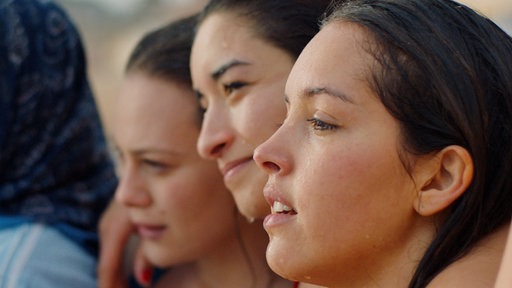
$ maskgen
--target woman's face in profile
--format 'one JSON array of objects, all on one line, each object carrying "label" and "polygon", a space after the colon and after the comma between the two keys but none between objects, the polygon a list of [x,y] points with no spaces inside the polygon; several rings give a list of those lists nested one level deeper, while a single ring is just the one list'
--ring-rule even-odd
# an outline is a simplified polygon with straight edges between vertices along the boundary
[{"label": "woman's face in profile", "polygon": [[266,199],[273,207],[273,213],[265,219],[264,226],[270,237],[267,259],[272,269],[285,277],[330,286],[342,279],[343,283],[352,283],[351,287],[362,287],[360,280],[373,273],[372,269],[394,269],[392,262],[406,256],[416,232],[411,228],[417,220],[413,209],[414,185],[401,162],[398,152],[400,148],[398,123],[388,112],[367,83],[367,70],[373,60],[361,47],[365,35],[357,25],[346,23],[331,23],[323,29],[308,45],[298,59],[290,75],[286,87],[288,113],[285,122],[270,139],[257,148],[254,159],[270,176],[264,191]]},{"label": "woman's face in profile", "polygon": [[262,218],[270,212],[269,205],[264,201],[262,190],[268,176],[257,168],[253,160],[253,150],[271,135],[277,128],[285,117],[285,106],[283,100],[284,86],[294,60],[285,52],[257,37],[245,20],[228,13],[214,13],[206,18],[200,25],[196,35],[191,57],[191,69],[193,84],[202,105],[206,110],[197,147],[201,156],[208,159],[216,159],[226,185],[232,193],[241,213],[249,218]]},{"label": "woman's face in profile", "polygon": [[170,81],[146,75],[138,71],[126,75],[121,86],[121,92],[116,105],[114,136],[120,158],[119,169],[121,178],[116,194],[116,200],[122,203],[128,209],[130,217],[137,229],[141,240],[142,248],[148,260],[159,267],[163,267],[193,261],[197,258],[225,244],[226,239],[234,236],[233,224],[235,220],[233,213],[235,205],[231,195],[225,187],[221,176],[214,161],[202,159],[197,153],[196,143],[199,132],[197,112],[197,104],[191,91]]}]

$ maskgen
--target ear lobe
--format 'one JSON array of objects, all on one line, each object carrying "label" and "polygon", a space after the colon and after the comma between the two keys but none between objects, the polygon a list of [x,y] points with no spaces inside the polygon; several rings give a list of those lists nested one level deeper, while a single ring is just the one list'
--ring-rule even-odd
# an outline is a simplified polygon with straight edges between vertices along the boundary
[{"label": "ear lobe", "polygon": [[422,183],[417,183],[419,190],[414,203],[415,210],[422,216],[431,216],[447,208],[467,190],[473,178],[473,170],[474,168],[472,158],[466,149],[460,146],[453,145],[446,147],[431,158],[426,165],[429,167],[429,174]]}]

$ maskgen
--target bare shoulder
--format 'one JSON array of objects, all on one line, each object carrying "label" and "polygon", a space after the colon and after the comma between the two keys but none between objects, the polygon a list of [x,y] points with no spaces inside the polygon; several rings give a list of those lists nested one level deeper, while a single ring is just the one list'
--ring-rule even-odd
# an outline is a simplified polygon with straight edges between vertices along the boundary
[{"label": "bare shoulder", "polygon": [[505,250],[500,267],[500,270],[498,274],[496,282],[494,288],[507,288],[512,287],[512,273],[509,272],[512,271],[512,226],[510,224],[508,237],[506,246]]},{"label": "bare shoulder", "polygon": [[428,286],[428,288],[443,288],[447,287],[456,288],[484,288],[493,287],[499,269],[507,238],[508,228],[508,224],[481,240],[469,254],[449,266],[437,276],[433,280]]}]

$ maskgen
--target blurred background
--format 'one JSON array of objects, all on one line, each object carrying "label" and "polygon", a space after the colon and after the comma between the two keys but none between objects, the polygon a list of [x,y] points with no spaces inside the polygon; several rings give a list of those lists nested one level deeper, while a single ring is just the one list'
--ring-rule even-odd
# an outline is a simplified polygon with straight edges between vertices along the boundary
[{"label": "blurred background", "polygon": [[199,10],[206,4],[207,0],[54,0],[64,8],[74,21],[82,37],[87,56],[89,77],[107,134],[110,134],[113,119],[112,110],[114,104],[114,97],[118,92],[124,66],[131,51],[140,38],[147,32],[171,21],[191,14]]},{"label": "blurred background", "polygon": [[[128,56],[135,44],[145,32],[154,29],[171,21],[191,14],[200,9],[206,4],[207,0],[55,0],[63,6],[74,20],[81,34],[85,47],[88,59],[90,81],[95,94],[102,118],[107,134],[110,134],[112,122],[111,108],[114,104],[114,96],[118,93],[119,85],[123,73],[123,69]],[[459,0],[463,3],[491,18],[512,36],[512,0]]]}]

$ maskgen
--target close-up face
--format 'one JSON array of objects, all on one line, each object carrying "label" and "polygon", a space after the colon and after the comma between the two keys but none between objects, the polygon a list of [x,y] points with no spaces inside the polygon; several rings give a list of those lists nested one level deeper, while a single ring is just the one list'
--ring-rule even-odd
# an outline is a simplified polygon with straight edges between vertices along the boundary
[{"label": "close-up face", "polygon": [[191,71],[194,89],[198,92],[201,104],[206,110],[197,146],[201,156],[208,159],[216,159],[226,185],[232,193],[241,213],[249,218],[262,218],[268,214],[270,210],[263,197],[262,190],[268,176],[257,168],[253,160],[253,150],[271,135],[283,120],[286,112],[283,97],[285,83],[294,60],[283,50],[277,48],[255,35],[246,21],[228,13],[214,13],[206,18],[200,25],[193,46],[191,58]]},{"label": "close-up face", "polygon": [[272,206],[272,214],[266,217],[264,226],[271,239],[267,250],[267,259],[271,268],[283,277],[335,287],[341,283],[351,284],[343,287],[371,287],[359,281],[375,280],[400,257],[406,257],[408,262],[420,260],[414,258],[410,245],[415,239],[418,218],[413,206],[415,188],[411,177],[405,169],[399,156],[400,147],[399,124],[388,112],[368,84],[367,72],[372,65],[373,58],[362,49],[365,36],[362,29],[353,24],[337,22],[328,25],[310,42],[298,59],[291,73],[286,86],[287,117],[283,124],[272,137],[256,149],[255,160],[270,176],[264,191],[265,197]]},{"label": "close-up face", "polygon": [[161,267],[192,261],[213,251],[227,241],[227,237],[233,237],[233,226],[235,205],[231,195],[225,187],[215,161],[204,160],[197,154],[196,145],[199,129],[197,104],[191,91],[171,82],[148,76],[139,72],[130,72],[124,78],[116,105],[114,137],[119,156],[120,183],[116,192],[116,200],[128,208],[130,216],[138,231],[146,257],[154,264]]}]

